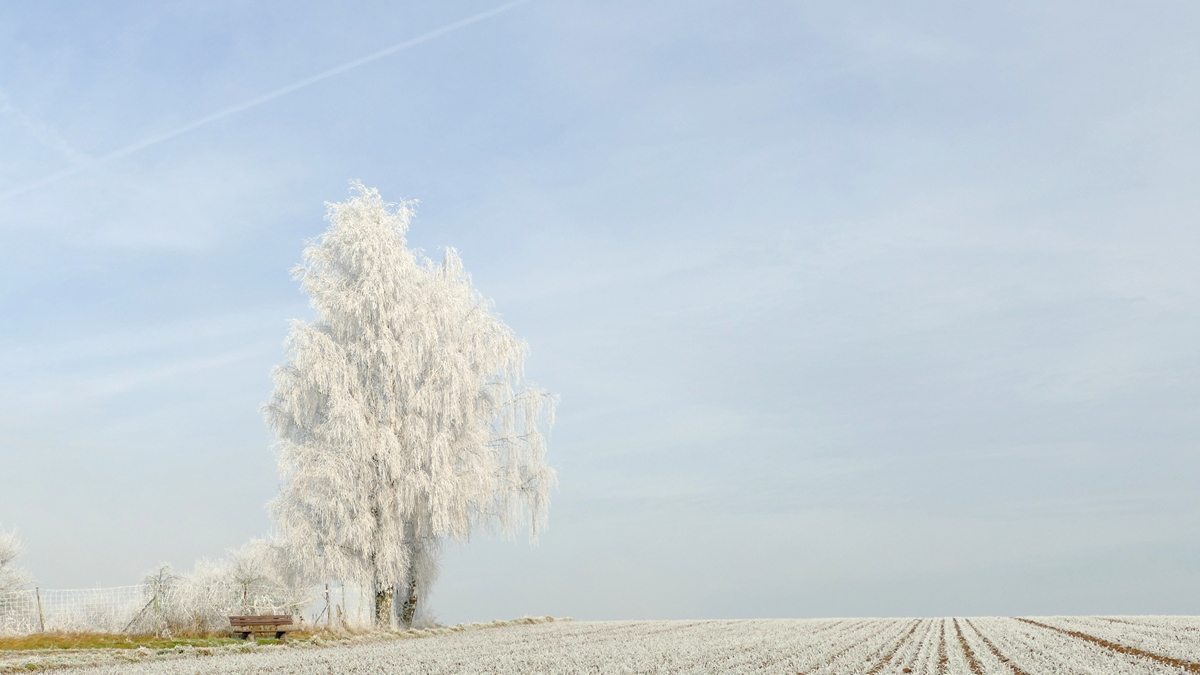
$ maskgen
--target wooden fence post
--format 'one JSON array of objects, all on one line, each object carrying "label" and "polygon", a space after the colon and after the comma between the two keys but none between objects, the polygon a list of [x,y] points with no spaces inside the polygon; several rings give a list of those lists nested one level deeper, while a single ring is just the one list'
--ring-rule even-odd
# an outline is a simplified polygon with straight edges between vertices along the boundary
[{"label": "wooden fence post", "polygon": [[45,631],[45,627],[43,605],[40,593],[40,587],[36,587],[35,590],[39,614],[39,619],[40,631],[44,633]]}]

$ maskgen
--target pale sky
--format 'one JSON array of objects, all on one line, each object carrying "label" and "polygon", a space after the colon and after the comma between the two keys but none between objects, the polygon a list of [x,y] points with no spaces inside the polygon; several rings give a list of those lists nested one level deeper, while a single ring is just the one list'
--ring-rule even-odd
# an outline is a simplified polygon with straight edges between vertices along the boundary
[{"label": "pale sky", "polygon": [[529,377],[562,397],[548,459],[561,476],[540,545],[482,538],[448,551],[433,608],[443,623],[548,614],[586,619],[1196,613],[1200,592],[1200,138],[1200,7],[1193,2],[791,2],[532,0],[183,132],[196,122],[499,6],[486,2],[228,2],[6,3],[0,15],[0,527],[17,528],[29,550],[23,561],[43,589],[132,584],[163,560],[182,570],[271,530],[263,505],[278,489],[270,436],[260,414],[290,319],[313,316],[289,270],[323,228],[323,202],[344,200],[356,178],[393,200],[420,199],[409,241],[433,255],[451,245],[509,325],[530,343]]}]

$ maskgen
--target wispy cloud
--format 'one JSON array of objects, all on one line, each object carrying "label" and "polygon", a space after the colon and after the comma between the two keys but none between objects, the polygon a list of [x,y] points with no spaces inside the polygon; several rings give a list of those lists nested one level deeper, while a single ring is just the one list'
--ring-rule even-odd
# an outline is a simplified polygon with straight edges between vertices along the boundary
[{"label": "wispy cloud", "polygon": [[5,201],[13,197],[30,192],[86,170],[117,159],[123,158],[167,140],[171,139],[230,116],[240,113],[301,89],[442,36],[483,20],[493,17],[530,2],[530,0],[516,0],[436,29],[309,77],[270,92],[216,112],[171,130],[150,136],[98,157],[91,158],[37,180],[23,184],[0,193],[0,201]]},{"label": "wispy cloud", "polygon": [[91,157],[79,151],[69,143],[53,128],[30,117],[14,104],[9,96],[0,89],[0,112],[16,122],[29,133],[32,137],[53,150],[77,167],[82,167],[94,160]]}]

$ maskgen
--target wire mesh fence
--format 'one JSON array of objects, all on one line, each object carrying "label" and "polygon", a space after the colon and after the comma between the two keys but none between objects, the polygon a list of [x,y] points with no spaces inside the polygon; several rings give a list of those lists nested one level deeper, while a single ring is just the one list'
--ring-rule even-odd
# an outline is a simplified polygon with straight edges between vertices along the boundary
[{"label": "wire mesh fence", "polygon": [[356,586],[346,585],[318,588],[285,588],[260,584],[197,584],[184,582],[151,583],[119,587],[63,590],[35,589],[0,593],[0,635],[24,635],[41,632],[89,632],[147,634],[199,634],[228,630],[228,616],[242,614],[288,614],[298,616],[302,624],[355,628],[365,626],[369,620],[365,594]]},{"label": "wire mesh fence", "polygon": [[147,585],[108,588],[61,590],[47,590],[39,589],[11,592],[0,595],[0,634],[23,634],[52,631],[87,631],[120,632],[146,603]]}]

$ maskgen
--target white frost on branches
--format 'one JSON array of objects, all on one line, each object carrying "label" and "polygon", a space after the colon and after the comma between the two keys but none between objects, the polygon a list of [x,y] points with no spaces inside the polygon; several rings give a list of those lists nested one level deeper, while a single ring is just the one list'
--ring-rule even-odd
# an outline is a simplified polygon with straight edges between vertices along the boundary
[{"label": "white frost on branches", "polygon": [[553,423],[553,397],[522,380],[527,346],[493,313],[491,304],[474,289],[455,250],[447,249],[440,265],[407,247],[405,236],[413,212],[411,203],[388,204],[373,190],[356,183],[357,195],[345,202],[327,205],[328,231],[304,251],[304,263],[294,270],[318,315],[314,323],[294,322],[288,340],[288,361],[274,371],[275,390],[264,412],[278,439],[278,458],[283,484],[271,507],[283,537],[315,577],[350,580],[373,590],[378,623],[391,620],[393,591],[399,590],[404,608],[395,610],[401,622],[410,624],[436,573],[439,546],[447,538],[465,540],[478,527],[511,534],[528,523],[532,539],[544,527],[554,472],[544,462],[545,430]]},{"label": "white frost on branches", "polygon": [[200,634],[228,627],[228,616],[236,614],[297,614],[311,598],[311,592],[306,583],[297,576],[287,551],[276,543],[255,539],[236,550],[227,551],[228,558],[215,561],[204,559],[197,562],[190,574],[176,575],[170,565],[163,565],[149,573],[143,581],[146,591],[143,608],[126,627],[136,632],[164,634]]},{"label": "white frost on branches", "polygon": [[10,533],[0,529],[0,593],[15,591],[24,588],[29,582],[29,577],[23,570],[16,566],[14,561],[23,551],[23,547],[16,535],[15,531]]}]

